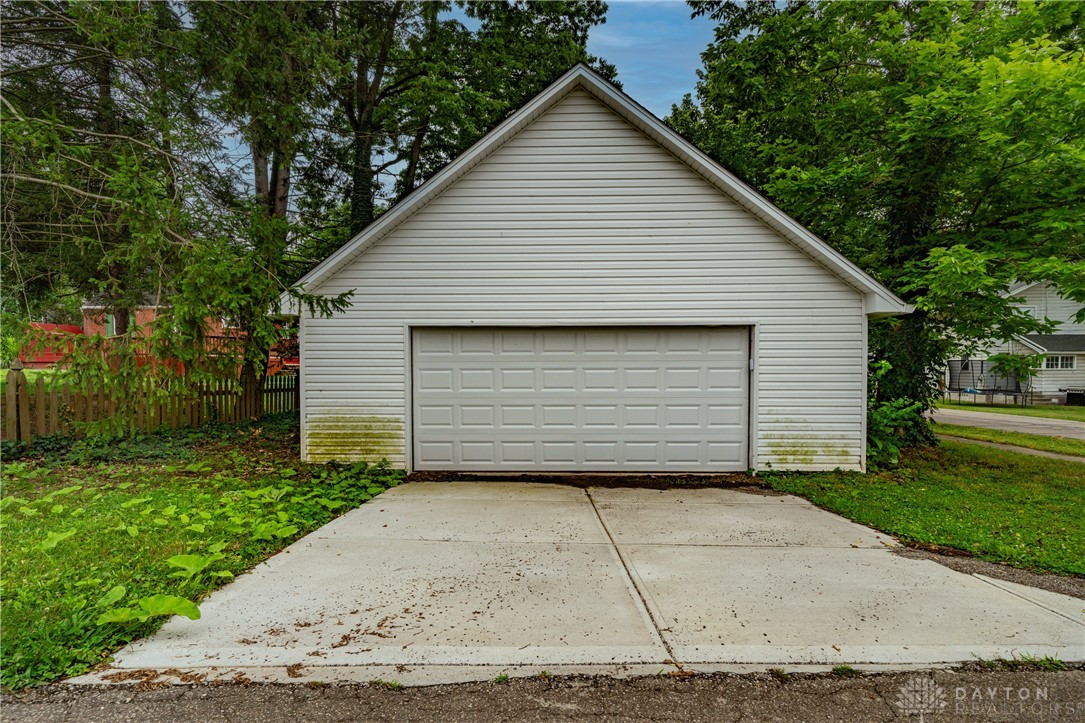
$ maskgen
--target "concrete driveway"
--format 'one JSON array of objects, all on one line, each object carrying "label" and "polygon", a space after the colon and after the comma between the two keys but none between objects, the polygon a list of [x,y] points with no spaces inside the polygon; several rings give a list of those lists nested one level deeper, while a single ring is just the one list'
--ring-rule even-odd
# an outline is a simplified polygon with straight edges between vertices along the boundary
[{"label": "concrete driveway", "polygon": [[789,496],[769,496],[722,489],[674,491],[588,488],[512,482],[412,483],[395,488],[301,540],[203,601],[201,620],[173,619],[156,635],[121,650],[113,667],[76,682],[137,678],[130,669],[174,670],[208,677],[299,682],[393,680],[406,684],[492,679],[501,674],[589,672],[623,675],[677,670],[752,670],[810,665],[929,665],[1024,654],[1085,660],[1085,622],[1080,599],[956,572],[931,561],[895,556],[892,539]]},{"label": "concrete driveway", "polygon": [[1085,423],[1071,420],[1064,420],[977,411],[950,409],[936,409],[931,414],[935,422],[946,424],[981,427],[998,430],[1041,435],[1063,437],[1085,441]]}]

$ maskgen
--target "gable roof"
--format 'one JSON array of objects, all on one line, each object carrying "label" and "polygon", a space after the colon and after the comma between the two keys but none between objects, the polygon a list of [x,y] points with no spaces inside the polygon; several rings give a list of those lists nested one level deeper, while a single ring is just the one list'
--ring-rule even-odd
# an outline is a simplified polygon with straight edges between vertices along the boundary
[{"label": "gable roof", "polygon": [[1030,334],[1018,338],[1040,353],[1055,352],[1071,352],[1080,353],[1085,352],[1085,334]]},{"label": "gable roof", "polygon": [[[297,283],[313,294],[320,285],[375,244],[516,134],[547,111],[574,89],[583,89],[677,158],[707,181],[864,296],[866,313],[870,316],[885,316],[912,312],[911,307],[732,173],[713,160],[633,100],[583,64],[578,64],[409,195],[383,214],[337,251],[315,267]],[[297,307],[285,293],[282,298],[283,311]]]}]

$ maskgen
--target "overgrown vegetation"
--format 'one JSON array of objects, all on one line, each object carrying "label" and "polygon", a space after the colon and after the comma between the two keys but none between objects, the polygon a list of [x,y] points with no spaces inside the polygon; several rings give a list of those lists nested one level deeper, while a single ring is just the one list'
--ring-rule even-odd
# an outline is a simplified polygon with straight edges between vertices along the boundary
[{"label": "overgrown vegetation", "polygon": [[882,360],[871,363],[868,379],[867,442],[868,463],[872,469],[897,466],[902,448],[929,441],[924,432],[926,428],[923,418],[924,404],[920,401],[904,397],[887,399],[879,393],[880,386],[891,369],[889,362]]},{"label": "overgrown vegetation", "polygon": [[16,689],[78,674],[103,661],[120,645],[154,631],[171,614],[197,615],[201,597],[320,525],[398,484],[402,475],[383,465],[303,465],[296,459],[296,418],[286,415],[235,426],[185,430],[102,445],[90,438],[60,450],[36,444],[27,459],[4,464],[0,520],[5,550],[0,562],[4,632],[0,647],[3,686]]},{"label": "overgrown vegetation", "polygon": [[[1046,333],[1052,321],[1029,316],[1006,291],[1014,281],[1048,280],[1066,298],[1082,305],[1076,319],[1085,320],[1085,267],[1080,248],[1085,225],[1085,73],[1081,30],[1085,4],[1053,1],[811,2],[804,0],[694,0],[693,12],[716,20],[715,39],[701,56],[704,66],[695,92],[673,108],[667,122],[916,307],[914,315],[872,323],[869,345],[875,357],[893,365],[875,392],[877,404],[903,399],[933,406],[945,359],[1021,333]],[[907,436],[914,441],[931,441],[922,415]],[[1036,358],[1004,359],[1023,375]]]},{"label": "overgrown vegetation", "polygon": [[818,505],[853,520],[907,540],[964,550],[987,560],[1066,574],[1085,575],[1085,536],[1081,524],[1081,510],[1085,508],[1085,487],[1080,483],[1085,465],[961,443],[945,442],[936,448],[922,447],[905,452],[898,470],[863,475],[849,472],[774,474],[765,477],[775,489],[802,496]]},{"label": "overgrown vegetation", "polygon": [[[1042,451],[1081,457],[1085,458],[1085,441],[1062,437],[1054,437],[1042,435],[992,429],[980,427],[939,423],[935,428],[936,432],[946,435],[981,441],[1012,445]],[[1085,466],[1080,472],[1085,476]]]}]

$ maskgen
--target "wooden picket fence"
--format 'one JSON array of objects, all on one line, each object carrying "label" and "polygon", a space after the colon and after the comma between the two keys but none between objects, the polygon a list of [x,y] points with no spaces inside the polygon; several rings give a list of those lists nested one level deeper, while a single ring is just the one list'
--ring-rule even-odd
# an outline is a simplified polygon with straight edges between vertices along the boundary
[{"label": "wooden picket fence", "polygon": [[[70,384],[48,383],[41,377],[29,382],[17,361],[7,373],[0,424],[4,440],[20,440],[30,445],[34,437],[53,434],[77,436],[87,433],[87,424],[107,420],[117,414],[116,402],[104,392],[86,391],[72,388]],[[254,387],[259,383],[255,378],[242,376],[239,389],[224,380],[206,383],[190,394],[170,393],[170,388],[159,386],[155,396],[150,386],[136,403],[134,418],[129,422],[133,430],[146,432],[187,427],[198,427],[211,423],[234,423],[257,416],[258,395]],[[294,411],[300,408],[298,377],[294,374],[282,374],[264,378],[262,393],[264,414]]]}]

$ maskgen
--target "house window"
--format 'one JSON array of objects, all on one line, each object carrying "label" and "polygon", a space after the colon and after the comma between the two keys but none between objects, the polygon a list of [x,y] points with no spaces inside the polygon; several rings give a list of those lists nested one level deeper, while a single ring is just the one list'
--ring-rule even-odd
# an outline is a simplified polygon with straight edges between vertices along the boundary
[{"label": "house window", "polygon": [[105,321],[105,334],[107,337],[111,337],[115,335],[115,320],[113,314],[107,314]]},{"label": "house window", "polygon": [[1059,356],[1050,356],[1046,357],[1044,368],[1047,370],[1070,370],[1075,369],[1075,357],[1070,355],[1061,355]]}]

